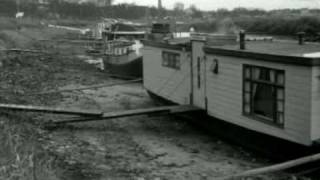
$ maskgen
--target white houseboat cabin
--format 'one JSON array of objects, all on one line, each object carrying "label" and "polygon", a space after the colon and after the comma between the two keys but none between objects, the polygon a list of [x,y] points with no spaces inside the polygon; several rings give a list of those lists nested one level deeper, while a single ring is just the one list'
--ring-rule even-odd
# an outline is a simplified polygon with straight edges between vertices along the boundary
[{"label": "white houseboat cabin", "polygon": [[202,34],[192,36],[190,40],[179,41],[175,40],[144,41],[143,79],[145,88],[152,94],[181,105],[192,105],[204,109],[210,117],[214,117],[212,121],[217,119],[242,128],[304,146],[316,145],[320,138],[320,52],[320,45],[294,42],[282,42],[274,40],[266,41],[253,41],[247,42],[244,33],[240,33],[240,39],[235,36],[213,35],[206,35]]}]

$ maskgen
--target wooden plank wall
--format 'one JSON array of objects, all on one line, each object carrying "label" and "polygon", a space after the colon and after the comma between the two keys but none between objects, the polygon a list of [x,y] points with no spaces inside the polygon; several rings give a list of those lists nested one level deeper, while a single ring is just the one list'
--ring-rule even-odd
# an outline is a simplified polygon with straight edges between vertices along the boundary
[{"label": "wooden plank wall", "polygon": [[[306,145],[311,145],[310,131],[311,99],[311,68],[309,67],[297,66],[274,63],[270,63],[262,61],[244,59],[224,56],[218,56],[208,55],[207,60],[207,86],[208,108],[208,112],[210,115],[243,127],[288,140]],[[242,70],[243,64],[247,64],[268,67],[283,70],[285,70],[285,76],[286,80],[285,85],[285,124],[284,129],[270,125],[264,123],[247,117],[242,114]],[[219,65],[219,74],[212,73],[209,68],[211,67],[214,58],[218,59]]]},{"label": "wooden plank wall", "polygon": [[[151,47],[147,46],[142,49],[144,56],[143,67],[144,80],[144,84],[145,88],[162,97],[170,100],[181,105],[185,105],[190,103],[190,94],[191,90],[190,85],[190,53],[177,50],[168,49],[164,49],[156,47]],[[164,50],[166,51],[180,53],[180,57],[181,69],[179,70],[162,66],[162,51]]]},{"label": "wooden plank wall", "polygon": [[313,67],[312,72],[312,92],[311,90],[312,97],[312,115],[311,113],[312,119],[312,132],[311,137],[312,135],[312,140],[319,140],[320,138],[320,67]]},{"label": "wooden plank wall", "polygon": [[[208,111],[209,115],[226,121],[246,128],[298,143],[306,145],[312,145],[312,140],[319,139],[320,135],[320,111],[318,111],[320,104],[319,82],[315,79],[320,75],[320,69],[312,71],[312,67],[290,65],[238,58],[226,56],[221,56],[207,55],[207,65],[206,74],[207,78],[206,91],[206,95],[208,99]],[[247,64],[268,67],[281,70],[285,70],[285,123],[284,128],[273,126],[253,119],[242,114],[242,73],[243,64]],[[144,60],[144,85],[147,89],[160,96],[182,105],[189,104],[191,88],[190,81],[190,52],[186,52],[175,50],[147,46],[143,48]],[[177,70],[162,66],[162,52],[163,50],[181,53],[181,69]],[[211,68],[213,63],[213,59],[218,59],[219,65],[219,74],[212,73]],[[316,99],[311,102],[311,98]],[[311,117],[313,121],[311,126]],[[313,82],[313,87],[310,83]]]}]

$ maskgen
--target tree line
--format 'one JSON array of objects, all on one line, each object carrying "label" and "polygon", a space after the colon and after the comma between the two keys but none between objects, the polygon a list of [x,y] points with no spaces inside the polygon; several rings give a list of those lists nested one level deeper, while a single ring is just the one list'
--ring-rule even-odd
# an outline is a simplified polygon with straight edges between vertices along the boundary
[{"label": "tree line", "polygon": [[[35,3],[27,3],[22,1],[18,7],[16,1],[10,0],[0,0],[0,16],[5,16],[14,17],[18,10],[25,13],[26,16],[33,17],[51,18],[54,17],[59,18],[63,18],[70,17],[68,18],[90,19],[94,19],[102,17],[116,18],[133,19],[137,19],[145,17],[147,11],[149,16],[154,17],[158,16],[159,12],[157,8],[155,7],[140,6],[133,4],[128,4],[126,3],[109,6],[99,7],[92,3],[84,3],[80,4],[57,0],[53,0],[48,3],[50,4],[42,5]],[[162,12],[165,15],[170,14],[170,10],[163,9]]]},{"label": "tree line", "polygon": [[195,26],[198,30],[203,31],[212,32],[229,31],[241,29],[251,32],[280,35],[295,35],[297,32],[304,31],[308,34],[315,35],[320,31],[320,9],[286,9],[269,11],[258,9],[236,8],[232,10],[222,9],[211,11],[201,11],[194,4],[187,8],[181,2],[177,2],[172,10],[164,9],[159,9],[155,7],[140,6],[133,4],[119,4],[110,6],[100,7],[96,6],[92,3],[85,3],[81,4],[71,3],[59,0],[51,0],[50,3],[44,6],[34,3],[25,3],[28,1],[22,1],[18,8],[16,1],[10,0],[0,0],[0,16],[5,16],[14,17],[18,10],[24,12],[26,16],[45,18],[56,18],[61,19],[70,18],[90,20],[93,19],[100,19],[101,17],[110,18],[139,19],[150,18],[156,20],[156,19],[168,17],[177,21],[188,22],[185,26],[184,30],[191,26]]}]

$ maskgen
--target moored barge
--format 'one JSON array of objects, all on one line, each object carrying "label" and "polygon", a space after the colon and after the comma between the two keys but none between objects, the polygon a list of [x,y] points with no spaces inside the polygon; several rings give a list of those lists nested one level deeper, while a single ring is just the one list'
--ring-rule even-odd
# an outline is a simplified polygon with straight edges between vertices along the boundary
[{"label": "moored barge", "polygon": [[197,116],[192,119],[204,125],[211,131],[233,141],[267,154],[278,158],[285,157],[290,158],[319,151],[320,123],[320,45],[294,42],[262,41],[245,42],[245,34],[241,33],[239,37],[232,35],[194,34],[190,41],[184,41],[173,39],[144,40],[143,57],[143,75],[144,87],[154,96],[181,105],[192,105],[207,111],[206,116]]}]

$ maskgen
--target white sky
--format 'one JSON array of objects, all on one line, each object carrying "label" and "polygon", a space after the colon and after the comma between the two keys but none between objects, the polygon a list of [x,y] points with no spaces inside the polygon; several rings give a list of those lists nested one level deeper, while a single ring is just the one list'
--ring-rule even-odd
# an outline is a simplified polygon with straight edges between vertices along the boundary
[{"label": "white sky", "polygon": [[[195,4],[199,8],[203,10],[211,10],[221,8],[234,9],[232,8],[239,7],[258,8],[270,10],[271,9],[295,8],[320,8],[320,0],[162,0],[162,4],[167,8],[172,8],[175,2],[183,2],[185,5],[185,7],[189,7],[190,4]],[[115,3],[121,3],[125,2],[129,3],[133,3],[140,5],[157,6],[159,0],[115,0]]]}]

